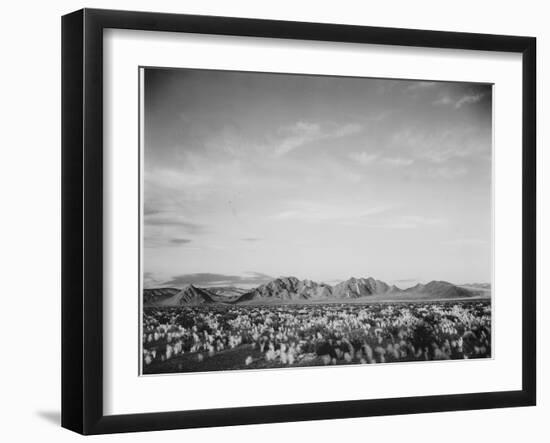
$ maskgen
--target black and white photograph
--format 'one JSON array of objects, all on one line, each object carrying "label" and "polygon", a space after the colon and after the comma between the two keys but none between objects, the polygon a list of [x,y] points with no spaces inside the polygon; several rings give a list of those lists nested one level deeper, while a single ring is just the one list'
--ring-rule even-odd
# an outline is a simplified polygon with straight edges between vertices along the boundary
[{"label": "black and white photograph", "polygon": [[142,375],[153,374],[471,359],[491,358],[492,204],[492,84],[164,68],[141,68],[142,150]]}]

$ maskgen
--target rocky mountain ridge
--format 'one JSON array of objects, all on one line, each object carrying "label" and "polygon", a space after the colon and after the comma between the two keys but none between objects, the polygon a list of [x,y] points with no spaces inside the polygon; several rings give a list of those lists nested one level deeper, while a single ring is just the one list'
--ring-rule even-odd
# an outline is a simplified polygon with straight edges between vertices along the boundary
[{"label": "rocky mountain ridge", "polygon": [[182,288],[165,288],[145,289],[143,293],[144,306],[172,306],[210,304],[247,304],[280,303],[352,302],[373,301],[444,300],[477,297],[488,297],[491,293],[485,289],[468,288],[443,281],[432,281],[426,284],[418,284],[410,288],[402,289],[371,277],[365,278],[358,278],[352,277],[333,286],[309,280],[302,280],[292,276],[277,278],[250,290],[238,288],[202,288],[192,285],[188,285]]}]

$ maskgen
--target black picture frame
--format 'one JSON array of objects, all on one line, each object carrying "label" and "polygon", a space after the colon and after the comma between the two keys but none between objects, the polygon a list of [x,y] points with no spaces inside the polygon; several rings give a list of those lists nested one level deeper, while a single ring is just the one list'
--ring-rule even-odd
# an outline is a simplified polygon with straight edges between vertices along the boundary
[{"label": "black picture frame", "polygon": [[[295,421],[526,406],[536,404],[536,58],[536,38],[526,37],[416,30],[207,16],[83,9],[64,16],[62,20],[62,426],[82,434],[96,434]],[[103,149],[102,145],[103,131],[103,30],[108,28],[325,41],[508,52],[522,54],[523,79],[522,116],[523,197],[522,318],[522,389],[515,391],[377,399],[299,404],[286,404],[231,408],[122,415],[103,415],[103,300],[102,296],[103,274]]]}]

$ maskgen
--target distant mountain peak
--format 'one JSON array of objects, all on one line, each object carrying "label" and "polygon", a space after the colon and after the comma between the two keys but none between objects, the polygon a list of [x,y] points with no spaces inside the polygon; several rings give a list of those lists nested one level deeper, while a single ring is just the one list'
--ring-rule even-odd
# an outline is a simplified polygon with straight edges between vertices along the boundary
[{"label": "distant mountain peak", "polygon": [[423,300],[456,299],[477,296],[487,296],[490,291],[483,289],[470,288],[456,285],[446,281],[433,280],[425,284],[419,283],[407,289],[403,289],[372,277],[352,277],[333,286],[307,279],[301,280],[293,276],[281,276],[250,290],[231,287],[209,288],[201,288],[189,283],[180,289],[174,288],[167,288],[145,289],[143,293],[145,306],[174,306],[219,303],[240,303],[244,302],[265,303],[275,303],[349,300],[376,297],[375,300],[396,299],[407,300],[407,298]]},{"label": "distant mountain peak", "polygon": [[371,277],[365,278],[350,277],[349,279],[334,286],[333,293],[337,298],[358,298],[366,296],[381,294],[388,292],[390,288],[388,284],[384,282]]},{"label": "distant mountain peak", "polygon": [[176,306],[192,304],[191,305],[210,303],[215,303],[213,296],[207,289],[199,288],[191,284],[187,284],[176,292],[172,293],[168,296],[157,300],[150,300],[143,303],[153,306]]},{"label": "distant mountain peak", "polygon": [[391,285],[388,292],[396,293],[399,292],[403,292],[403,290],[395,285]]}]

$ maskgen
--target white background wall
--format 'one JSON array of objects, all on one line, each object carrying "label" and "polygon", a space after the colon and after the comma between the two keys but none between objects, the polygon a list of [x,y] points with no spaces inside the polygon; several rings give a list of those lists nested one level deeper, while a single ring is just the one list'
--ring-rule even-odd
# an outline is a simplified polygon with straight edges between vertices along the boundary
[{"label": "white background wall", "polygon": [[[282,0],[268,2],[239,0],[207,0],[188,2],[121,0],[83,2],[54,0],[49,2],[6,2],[2,5],[0,91],[0,203],[0,258],[3,289],[0,294],[0,435],[3,441],[71,441],[83,438],[59,427],[60,401],[60,16],[82,7],[141,10],[341,23],[350,24],[537,36],[538,40],[538,146],[541,155],[545,134],[544,122],[549,120],[550,97],[542,79],[550,75],[550,30],[544,1],[484,2],[465,0],[457,2],[395,0],[390,2],[333,2]],[[550,236],[540,230],[549,220],[549,201],[541,196],[550,196],[549,180],[541,177],[550,173],[550,157],[539,155],[539,162],[539,342],[539,398],[537,407],[328,421],[120,435],[96,437],[93,441],[109,441],[156,442],[190,440],[237,442],[269,442],[306,440],[327,441],[347,440],[418,441],[513,441],[527,438],[543,442],[549,433],[546,424],[550,415],[550,386],[544,372],[548,373],[550,352],[546,343],[550,336],[549,324],[543,322],[550,305],[545,296],[550,288],[549,267]]]}]

